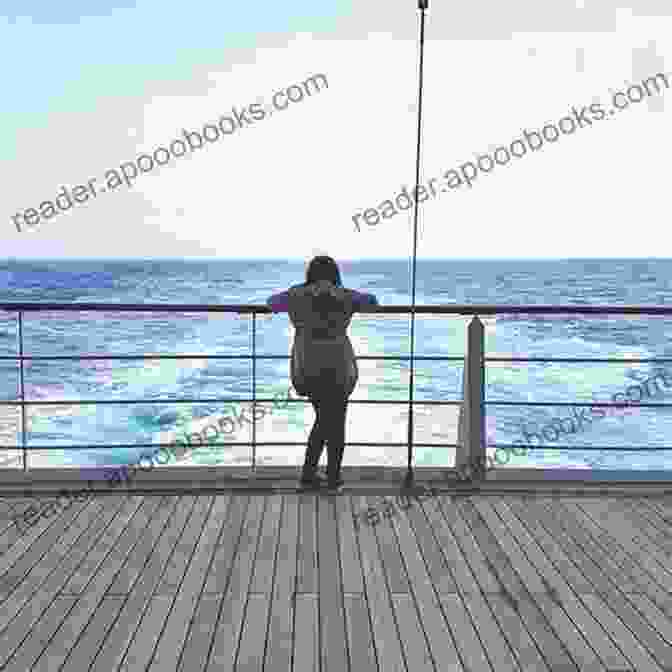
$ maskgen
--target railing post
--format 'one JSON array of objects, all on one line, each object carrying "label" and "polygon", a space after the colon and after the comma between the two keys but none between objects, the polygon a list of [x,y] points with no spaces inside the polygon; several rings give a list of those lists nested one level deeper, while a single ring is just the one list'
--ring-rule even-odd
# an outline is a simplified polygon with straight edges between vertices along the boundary
[{"label": "railing post", "polygon": [[[474,316],[468,327],[463,382],[463,403],[460,411],[458,429],[458,440],[459,448],[456,452],[455,466],[457,473],[470,475],[474,470],[470,465],[485,464],[485,426],[484,403],[484,327],[478,317]],[[476,477],[483,474],[483,470],[477,470]]]}]

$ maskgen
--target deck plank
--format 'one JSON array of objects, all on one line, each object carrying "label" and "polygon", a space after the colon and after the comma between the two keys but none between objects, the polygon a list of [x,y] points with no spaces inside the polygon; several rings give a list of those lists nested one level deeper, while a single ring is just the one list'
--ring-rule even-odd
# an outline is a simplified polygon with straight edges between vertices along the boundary
[{"label": "deck plank", "polygon": [[[558,593],[531,561],[527,557],[527,548],[505,523],[499,514],[493,500],[486,498],[474,503],[474,507],[479,511],[500,544],[522,581],[525,589],[536,606],[544,616],[549,626],[580,670],[584,670],[587,662],[592,669],[600,670],[605,668],[590,649],[575,626],[567,616],[559,602]],[[531,539],[530,546],[535,546]],[[523,595],[523,600],[528,598]]]},{"label": "deck plank", "polygon": [[518,604],[518,610],[514,610],[511,602],[502,595],[496,594],[487,594],[486,599],[518,661],[521,670],[532,672],[545,672],[558,669],[575,670],[579,669],[563,660],[564,668],[542,654],[543,644],[537,641],[536,633],[533,629],[532,636],[529,631],[529,623],[523,605],[526,603],[522,599]]},{"label": "deck plank", "polygon": [[592,584],[577,567],[569,550],[556,540],[554,536],[544,526],[540,525],[538,520],[530,514],[529,498],[520,499],[512,498],[506,500],[506,504],[511,511],[518,519],[531,533],[548,559],[554,566],[565,581],[577,595],[581,594],[594,593],[594,588]]},{"label": "deck plank", "polygon": [[236,493],[231,495],[229,506],[229,511],[222,538],[225,542],[220,544],[216,551],[214,560],[209,570],[204,593],[225,593],[235,555],[235,551],[241,534],[248,506],[251,498],[244,494]]},{"label": "deck plank", "polygon": [[499,501],[491,502],[492,510],[497,513],[507,528],[511,537],[519,547],[531,565],[535,567],[540,579],[551,599],[564,603],[570,600],[578,606],[569,583],[558,570],[544,552],[543,546],[537,536],[522,523],[512,510],[511,505],[512,498],[506,498]]},{"label": "deck plank", "polygon": [[572,514],[579,509],[584,516],[583,520],[586,528],[593,536],[633,579],[636,586],[655,599],[662,597],[672,589],[672,576],[648,554],[642,552],[635,543],[627,541],[624,537],[625,525],[616,521],[610,521],[608,516],[603,516],[601,510],[582,501],[563,502],[563,506]]},{"label": "deck plank", "polygon": [[279,535],[280,518],[282,505],[282,495],[276,494],[268,496],[267,508],[263,522],[260,546],[256,560],[250,591],[251,594],[264,594],[271,595],[273,591],[274,565]]},{"label": "deck plank", "polygon": [[418,616],[413,600],[411,595],[397,594],[392,596],[393,604],[399,628],[400,638],[404,652],[408,670],[414,672],[434,672],[435,668]]},{"label": "deck plank", "polygon": [[[548,588],[548,595],[537,595],[536,600],[545,617],[561,639],[582,671],[603,672],[607,669],[589,644],[600,639],[608,639],[581,602],[577,599],[569,585],[545,556],[537,541],[513,514],[509,508],[510,497],[503,502],[493,502],[493,508],[509,528],[513,537],[538,571]],[[617,653],[616,649],[612,647],[612,653]],[[581,633],[586,633],[585,639]]]},{"label": "deck plank", "polygon": [[261,529],[264,504],[264,498],[260,496],[250,496],[250,501],[246,513],[246,518],[238,544],[230,578],[219,616],[207,670],[211,672],[233,672],[238,652],[238,645],[253,567]]},{"label": "deck plank", "polygon": [[[518,577],[511,563],[484,519],[478,512],[470,498],[466,498],[457,505],[460,512],[468,523],[488,562],[500,580],[503,590],[502,597],[490,594],[487,598],[504,629],[509,627],[512,635],[525,641],[524,627],[531,634],[549,670],[578,671],[577,667],[557,635],[547,622],[532,595]],[[521,652],[529,656],[534,669],[545,669],[538,663],[534,664],[533,646],[521,648]],[[518,639],[509,640],[513,649]],[[518,624],[519,619],[524,625],[523,630]],[[521,668],[525,666],[521,657]]]},{"label": "deck plank", "polygon": [[198,496],[186,527],[177,544],[174,548],[168,565],[165,570],[161,581],[154,594],[155,596],[168,595],[175,596],[179,589],[203,529],[206,524],[207,516],[212,504],[213,496]]},{"label": "deck plank", "polygon": [[318,595],[303,593],[296,596],[296,631],[299,635],[293,639],[293,655],[294,659],[293,672],[315,672],[319,670],[319,636]]},{"label": "deck plank", "polygon": [[454,631],[456,644],[464,664],[465,670],[479,670],[483,672],[494,672],[495,668],[491,666],[486,654],[485,648],[471,619],[470,614],[461,596],[457,594],[448,593],[439,596],[444,615]]},{"label": "deck plank", "polygon": [[79,672],[89,669],[107,635],[123,606],[126,597],[103,597],[93,613],[90,621],[85,627],[76,643],[70,652],[65,664],[58,669],[63,672]]},{"label": "deck plank", "polygon": [[[291,672],[292,664],[292,654],[294,647],[294,616],[298,597],[296,591],[297,550],[298,536],[298,497],[294,494],[282,495],[282,507],[279,538],[274,571],[273,594],[269,627],[269,641],[266,651],[265,669],[275,672]],[[303,604],[302,618],[306,617],[305,610],[317,609],[317,600],[316,595],[314,605]],[[296,629],[300,639],[303,635],[297,624]],[[315,612],[315,627],[317,627],[317,612]]]},{"label": "deck plank", "polygon": [[619,508],[606,505],[597,498],[582,497],[577,499],[567,498],[562,504],[569,512],[580,510],[583,517],[584,525],[593,536],[600,541],[606,550],[624,569],[633,579],[635,586],[635,593],[644,592],[655,602],[663,603],[672,592],[672,570],[669,564],[669,558],[643,540],[641,529],[638,525],[619,515]]},{"label": "deck plank", "polygon": [[456,648],[453,635],[449,626],[445,619],[437,593],[431,581],[425,561],[423,549],[418,546],[417,539],[407,517],[403,514],[389,519],[395,531],[411,586],[411,595],[418,611],[421,623],[425,633],[435,668],[439,672],[447,671],[454,672],[462,671],[463,667]]},{"label": "deck plank", "polygon": [[344,601],[348,639],[348,646],[350,654],[350,672],[378,672],[379,668],[376,660],[368,609],[364,595],[360,593],[345,593]]},{"label": "deck plank", "polygon": [[[78,601],[76,608],[72,610],[52,641],[32,669],[36,672],[49,672],[65,662],[84,629],[94,614],[125,558],[137,542],[149,522],[151,515],[155,512],[161,501],[159,497],[146,497],[123,531],[115,530],[113,540],[107,535],[113,528],[115,520],[102,537],[110,539],[108,555],[104,558],[98,569]],[[133,509],[135,496],[127,500]],[[97,543],[96,548],[101,546]]]},{"label": "deck plank", "polygon": [[[486,654],[491,664],[498,671],[518,671],[520,668],[510,646],[505,637],[491,607],[485,599],[492,594],[502,594],[496,582],[496,591],[492,590],[493,575],[485,564],[479,549],[477,553],[472,552],[473,547],[478,549],[465,523],[456,511],[456,500],[451,497],[439,496],[434,501],[442,516],[445,528],[455,540],[467,568],[475,583],[475,588],[468,590],[462,590],[462,582],[458,580],[457,584],[462,598],[476,630],[482,637]],[[426,511],[431,507],[432,501],[423,503],[423,507]],[[480,585],[477,579],[485,577],[486,585]],[[440,529],[441,521],[436,521],[435,528]],[[465,580],[465,586],[470,587],[471,581]]]},{"label": "deck plank", "polygon": [[71,547],[76,547],[78,538],[85,533],[87,528],[95,519],[102,509],[102,504],[95,503],[90,506],[82,508],[75,516],[67,529],[61,533],[58,542],[53,543],[39,555],[35,554],[28,560],[28,554],[22,555],[20,560],[11,567],[5,575],[5,585],[6,591],[2,593],[4,598],[0,604],[0,632],[10,622],[44,580],[56,567]]},{"label": "deck plank", "polygon": [[179,672],[203,672],[207,664],[209,651],[213,640],[216,622],[221,605],[221,595],[203,593],[198,603],[189,635],[185,643],[181,659],[178,668]]},{"label": "deck plank", "polygon": [[[619,618],[637,635],[638,639],[660,659],[665,667],[672,665],[672,647],[662,639],[658,633],[648,624],[634,607],[630,604],[621,591],[623,587],[614,575],[604,574],[595,567],[598,567],[584,548],[588,549],[591,544],[583,544],[587,535],[583,534],[576,525],[568,523],[555,511],[550,510],[542,504],[536,505],[532,508],[545,523],[557,530],[558,534],[564,538],[569,538],[569,533],[582,545],[577,548],[575,561],[592,581],[599,596],[611,607],[617,609]],[[589,600],[590,604],[595,604],[595,600]]]},{"label": "deck plank", "polygon": [[[390,597],[382,567],[374,531],[367,523],[361,525],[357,539],[359,545],[366,595],[371,618],[374,647],[379,667],[383,672],[408,672],[404,660]],[[366,497],[362,496],[353,496],[353,506],[355,510],[367,507]]]},{"label": "deck plank", "polygon": [[590,595],[585,598],[591,610],[610,633],[615,641],[619,641],[624,654],[631,664],[633,670],[640,672],[665,672],[652,656],[631,632],[621,621],[605,604],[601,596]]},{"label": "deck plank", "polygon": [[121,568],[108,592],[108,596],[129,594],[139,575],[142,571],[169,519],[174,513],[177,502],[177,497],[171,496],[167,500],[165,505],[160,507],[158,511],[153,515],[149,526],[138,543]]},{"label": "deck plank", "polygon": [[[13,545],[27,533],[32,532],[35,539],[40,534],[36,532],[35,527],[40,524],[42,530],[48,528],[62,512],[45,519],[40,519],[39,523],[34,527],[21,526],[21,519],[24,513],[32,506],[36,509],[40,508],[39,501],[33,498],[6,497],[0,503],[0,511],[2,514],[2,521],[0,524],[0,557],[10,550]],[[5,571],[0,563],[0,572]],[[78,503],[81,509],[81,502]]]},{"label": "deck plank", "polygon": [[316,527],[316,496],[312,493],[300,493],[299,498],[299,526],[300,531],[298,549],[297,592],[301,593],[305,592],[314,594],[318,593],[317,560]]},{"label": "deck plank", "polygon": [[[383,514],[378,523],[371,526],[377,539],[383,567],[386,574],[389,589],[392,594],[410,594],[410,589],[399,547],[388,517]],[[373,507],[377,510],[381,508],[382,502],[376,498],[367,497],[368,506]],[[371,525],[365,516],[361,521],[361,525]],[[401,513],[396,515],[405,515]]]},{"label": "deck plank", "polygon": [[440,502],[441,511],[449,529],[461,547],[463,556],[468,559],[469,565],[479,587],[484,593],[500,593],[502,590],[499,582],[486,562],[484,556],[471,531],[458,511],[458,499],[441,497],[436,500]]},{"label": "deck plank", "polygon": [[43,613],[38,626],[27,631],[28,636],[23,640],[20,647],[14,649],[15,652],[3,668],[3,672],[27,672],[42,653],[49,643],[54,634],[75,604],[78,598],[72,595],[71,597],[57,597]]},{"label": "deck plank", "polygon": [[584,573],[595,583],[593,576],[597,573],[603,577],[611,576],[624,592],[636,592],[637,588],[631,577],[621,569],[614,559],[608,555],[600,545],[594,541],[581,525],[581,520],[586,516],[582,510],[579,520],[568,514],[561,504],[556,504],[556,499],[538,498],[535,503],[542,507],[551,515],[554,520],[563,520],[564,525],[552,527],[563,537],[563,543],[573,553],[580,552],[582,557],[589,557],[592,562],[593,569],[591,574],[587,574],[583,568]]},{"label": "deck plank", "polygon": [[96,506],[93,502],[88,501],[80,504],[75,503],[71,508],[60,515],[54,515],[49,518],[43,518],[25,533],[0,560],[0,603],[7,599],[24,577],[49,551],[66,532],[71,525],[84,510],[90,506]]},{"label": "deck plank", "polygon": [[[106,526],[116,513],[122,503],[110,500],[106,503],[99,502],[85,509],[80,515],[80,525],[84,530],[75,542],[51,562],[38,566],[30,573],[35,576],[26,579],[12,596],[12,605],[9,600],[3,604],[0,612],[7,616],[13,615],[13,619],[0,635],[0,667],[18,646],[23,646],[22,640],[41,618],[51,602],[61,590],[71,574],[86,557],[88,551],[102,534]],[[11,612],[4,611],[12,606]]]},{"label": "deck plank", "polygon": [[62,591],[63,594],[80,594],[89,583],[96,572],[118,540],[126,532],[127,526],[133,518],[151,504],[151,500],[144,501],[141,496],[135,496],[124,501],[123,505],[103,535],[99,537],[94,547],[88,552],[86,557],[69,579]]},{"label": "deck plank", "polygon": [[610,514],[626,521],[631,525],[639,530],[639,536],[653,551],[662,556],[666,556],[672,549],[672,544],[670,538],[655,525],[653,520],[657,516],[653,510],[639,506],[639,499],[631,497],[621,497],[616,500]]},{"label": "deck plank", "polygon": [[148,672],[176,672],[183,647],[188,636],[191,623],[206,580],[207,571],[212,561],[226,518],[229,498],[220,495],[214,497],[197,544],[189,561],[187,569],[176,596],[169,618],[159,641],[158,654],[153,659]]},{"label": "deck plank", "polygon": [[339,549],[338,528],[336,519],[335,496],[314,497],[317,504],[318,556],[318,573],[320,632],[322,672],[343,672],[349,669],[341,571],[339,560]]},{"label": "deck plank", "polygon": [[267,636],[268,617],[271,595],[266,593],[249,594],[245,610],[240,640],[237,663],[235,668],[236,672],[263,672],[263,666]]},{"label": "deck plank", "polygon": [[537,605],[544,615],[547,621],[562,642],[581,672],[607,672],[607,668],[594,651],[588,644],[580,631],[568,615],[571,610],[566,610],[548,594],[537,594],[535,598]]},{"label": "deck plank", "polygon": [[353,511],[351,496],[346,495],[336,498],[337,518],[341,543],[339,548],[344,593],[364,595],[364,588],[361,565],[359,561],[357,550],[356,534],[358,534],[361,523]]},{"label": "deck plank", "polygon": [[[530,563],[523,551],[519,549],[510,531],[497,514],[492,507],[492,500],[488,498],[475,499],[471,503],[487,525],[501,550],[508,560],[506,567],[511,569],[514,573],[515,578],[525,589],[530,594],[539,594],[548,591],[536,568]],[[517,593],[513,593],[515,598]]]},{"label": "deck plank", "polygon": [[[613,515],[613,510],[604,510],[598,501],[593,500],[580,503],[584,509],[592,514],[597,524],[611,532],[612,536],[623,549],[638,562],[641,568],[636,565],[632,572],[638,572],[639,580],[639,587],[666,614],[672,614],[672,594],[669,589],[669,562],[659,559],[648,544],[644,543],[637,530],[626,520]],[[644,575],[642,568],[647,571]],[[655,581],[647,577],[654,577]]]},{"label": "deck plank", "polygon": [[425,497],[409,511],[397,510],[373,526],[367,515],[354,522],[353,511],[365,511],[369,502],[381,509],[380,497],[359,495],[331,497],[318,493],[263,494],[232,491],[219,495],[139,495],[110,493],[80,502],[25,530],[0,557],[6,592],[0,600],[0,669],[18,672],[128,671],[231,672],[428,672],[442,669],[499,672],[580,670],[584,672],[661,672],[672,667],[672,563],[670,557],[672,498],[523,494]]},{"label": "deck plank", "polygon": [[650,539],[652,544],[657,547],[658,551],[666,554],[672,552],[672,539],[666,531],[660,529],[653,521],[654,512],[647,508],[642,508],[640,498],[623,498],[618,501],[619,507],[619,511],[631,522],[638,527],[643,534]]},{"label": "deck plank", "polygon": [[12,527],[17,528],[13,520],[17,517],[21,517],[29,504],[24,498],[14,497],[8,497],[2,496],[0,499],[0,548],[3,552],[11,544],[7,544],[9,536],[8,532]]},{"label": "deck plank", "polygon": [[663,524],[665,529],[669,532],[670,526],[672,523],[672,503],[669,498],[659,497],[643,497],[641,500],[643,506],[645,506],[656,514],[658,518]]},{"label": "deck plank", "polygon": [[629,596],[630,601],[634,603],[637,609],[644,615],[647,620],[667,642],[672,643],[672,618],[668,616],[645,595],[640,595],[637,594]]},{"label": "deck plank", "polygon": [[193,496],[182,496],[177,500],[175,509],[154,548],[148,562],[142,570],[110,633],[101,648],[90,672],[108,672],[121,664],[131,644],[136,631],[140,624],[147,608],[149,608],[154,590],[159,584],[175,546],[186,529],[187,522],[195,506],[197,498]]},{"label": "deck plank", "polygon": [[[480,588],[451,529],[442,514],[438,496],[422,502],[422,508],[430,524],[445,562],[454,578],[457,591],[463,595],[480,592]],[[447,502],[446,506],[452,506],[451,498],[441,497]]]},{"label": "deck plank", "polygon": [[[524,504],[515,498],[507,499],[506,505],[533,536],[539,546],[543,549],[566,584],[572,589],[580,600],[576,600],[569,592],[563,592],[557,584],[553,585],[558,591],[560,598],[575,622],[588,636],[588,641],[608,670],[628,670],[630,665],[608,633],[592,614],[585,600],[585,595],[593,594],[595,589],[573,564],[563,551],[558,549],[557,543],[535,514],[531,512],[528,501]],[[587,586],[587,589],[582,590],[576,586]],[[581,577],[578,581],[577,574]]]},{"label": "deck plank", "polygon": [[672,519],[655,505],[656,498],[652,497],[648,498],[640,496],[632,499],[632,504],[639,513],[647,518],[650,524],[654,525],[659,531],[668,538],[670,538],[669,525],[672,521]]},{"label": "deck plank", "polygon": [[418,544],[422,551],[430,578],[439,594],[453,594],[457,592],[457,584],[435,538],[431,527],[428,522],[422,504],[430,498],[423,498],[420,502],[414,503],[404,512],[398,514],[406,516],[415,535]]},{"label": "deck plank", "polygon": [[146,672],[148,666],[154,655],[156,647],[162,632],[164,625],[167,620],[175,597],[169,593],[162,595],[154,595],[151,599],[147,609],[142,617],[140,625],[124,657],[122,665],[118,668],[119,672]]},{"label": "deck plank", "polygon": [[646,545],[650,552],[658,558],[669,558],[670,553],[672,553],[672,541],[668,535],[664,534],[656,527],[650,523],[648,519],[644,514],[634,510],[629,502],[619,500],[613,511],[614,515],[618,515],[621,520],[627,521],[630,525],[638,530],[638,535],[642,543]]}]

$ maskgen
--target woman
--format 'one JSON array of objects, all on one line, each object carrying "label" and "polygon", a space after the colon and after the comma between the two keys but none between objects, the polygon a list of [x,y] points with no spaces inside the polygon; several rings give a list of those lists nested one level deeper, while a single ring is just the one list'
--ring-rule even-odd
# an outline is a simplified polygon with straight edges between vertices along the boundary
[{"label": "woman", "polygon": [[293,385],[299,396],[308,396],[316,414],[315,423],[310,433],[300,482],[303,487],[319,487],[322,480],[315,472],[326,441],[328,453],[327,484],[331,493],[341,492],[343,484],[340,474],[345,440],[345,424],[348,400],[358,380],[358,369],[353,348],[347,333],[353,313],[359,308],[368,305],[379,305],[374,295],[343,288],[337,263],[329,256],[317,256],[308,265],[305,282],[269,298],[267,302],[275,312],[288,312],[296,331],[291,355],[291,376]]}]

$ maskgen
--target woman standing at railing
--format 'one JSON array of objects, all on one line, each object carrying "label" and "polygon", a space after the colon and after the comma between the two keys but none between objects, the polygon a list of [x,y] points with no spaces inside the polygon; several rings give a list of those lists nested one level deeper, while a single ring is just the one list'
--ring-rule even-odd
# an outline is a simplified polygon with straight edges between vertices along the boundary
[{"label": "woman standing at railing", "polygon": [[358,308],[368,305],[379,305],[375,295],[343,288],[339,269],[335,261],[329,256],[317,256],[308,265],[305,282],[269,298],[267,302],[275,312],[287,312],[296,331],[291,354],[291,377],[293,385],[299,395],[309,397],[316,415],[315,423],[310,433],[300,482],[303,487],[319,487],[321,480],[317,474],[317,466],[326,441],[328,453],[328,486],[331,493],[341,492],[343,484],[340,474],[345,440],[345,424],[348,400],[358,380],[358,369],[354,351],[347,332],[353,314]]}]

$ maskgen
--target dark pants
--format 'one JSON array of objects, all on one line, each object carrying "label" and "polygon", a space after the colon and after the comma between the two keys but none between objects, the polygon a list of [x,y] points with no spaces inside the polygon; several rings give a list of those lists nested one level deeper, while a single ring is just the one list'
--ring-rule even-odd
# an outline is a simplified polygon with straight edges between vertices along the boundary
[{"label": "dark pants", "polygon": [[339,385],[330,383],[323,378],[307,385],[308,395],[316,414],[316,419],[309,436],[303,469],[303,478],[309,478],[315,475],[325,442],[327,443],[328,459],[327,475],[329,482],[333,484],[340,477],[341,465],[344,451],[345,435],[345,425],[347,409],[348,396],[345,390]]}]

